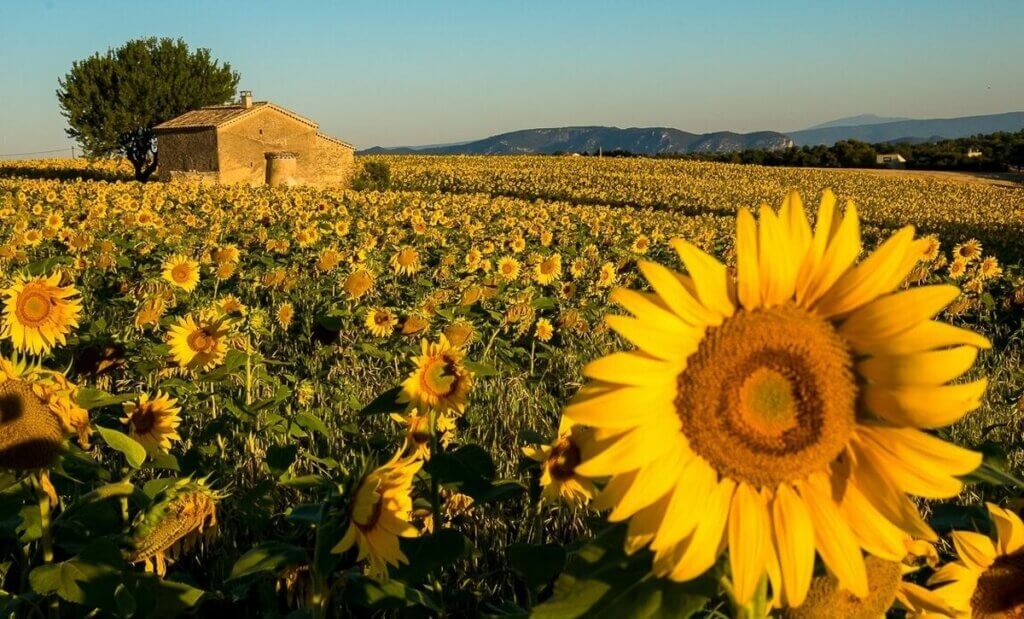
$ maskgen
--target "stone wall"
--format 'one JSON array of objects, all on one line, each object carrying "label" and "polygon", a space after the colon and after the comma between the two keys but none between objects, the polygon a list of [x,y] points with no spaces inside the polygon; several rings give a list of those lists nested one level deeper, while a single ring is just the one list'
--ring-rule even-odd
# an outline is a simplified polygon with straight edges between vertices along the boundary
[{"label": "stone wall", "polygon": [[217,142],[217,132],[213,128],[185,130],[170,133],[157,134],[158,166],[156,177],[161,180],[170,180],[172,172],[186,171],[208,173],[218,171]]},{"label": "stone wall", "polygon": [[265,109],[216,129],[181,130],[157,136],[160,161],[158,178],[169,180],[173,175],[179,179],[185,173],[203,173],[203,182],[210,182],[210,171],[220,183],[265,184],[267,176],[266,152],[296,152],[297,159],[291,184],[323,184],[348,185],[355,171],[354,151],[351,147],[318,133],[316,127],[271,108]]}]

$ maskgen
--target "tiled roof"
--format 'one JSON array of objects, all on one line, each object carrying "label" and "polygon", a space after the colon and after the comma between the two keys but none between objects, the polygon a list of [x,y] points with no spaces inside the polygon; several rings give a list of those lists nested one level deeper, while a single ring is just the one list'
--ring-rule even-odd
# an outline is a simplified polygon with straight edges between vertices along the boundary
[{"label": "tiled roof", "polygon": [[211,128],[221,127],[263,108],[270,108],[301,122],[317,128],[317,123],[269,102],[254,102],[250,108],[246,108],[239,104],[234,104],[206,107],[187,112],[177,117],[155,126],[154,129],[158,131],[172,131],[178,129]]},{"label": "tiled roof", "polygon": [[317,136],[328,141],[335,143],[348,148],[354,149],[355,147],[351,144],[340,139],[318,132]]}]

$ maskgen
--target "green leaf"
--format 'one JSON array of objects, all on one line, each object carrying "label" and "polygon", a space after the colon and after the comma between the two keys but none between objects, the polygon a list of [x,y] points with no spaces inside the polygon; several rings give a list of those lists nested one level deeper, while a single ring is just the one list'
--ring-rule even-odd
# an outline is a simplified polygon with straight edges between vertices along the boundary
[{"label": "green leaf", "polygon": [[311,432],[316,432],[325,437],[330,437],[330,433],[323,421],[319,418],[307,413],[298,413],[295,419],[297,423],[305,429]]},{"label": "green leaf", "polygon": [[269,542],[259,545],[250,550],[236,561],[228,578],[230,580],[236,579],[262,572],[276,572],[283,567],[308,563],[309,559],[306,550],[300,547],[280,542]]},{"label": "green leaf", "polygon": [[530,589],[538,591],[552,581],[564,567],[567,558],[564,548],[556,544],[547,544],[535,545],[520,543],[514,543],[509,548],[509,562],[512,569],[518,573]]},{"label": "green leaf", "polygon": [[499,375],[499,371],[492,365],[480,362],[465,361],[463,365],[473,373],[475,378],[480,378]]},{"label": "green leaf", "polygon": [[532,617],[547,618],[564,618],[585,617],[650,619],[665,617],[688,617],[702,609],[709,599],[717,593],[717,586],[710,574],[686,583],[677,583],[651,575],[651,552],[644,550],[628,556],[623,550],[625,527],[615,526],[608,529],[573,554],[555,584],[552,598],[533,609]]},{"label": "green leaf", "polygon": [[394,577],[412,585],[425,582],[428,576],[445,566],[449,566],[459,559],[472,553],[473,546],[469,539],[462,534],[452,529],[441,529],[433,534],[414,538],[402,538],[401,543],[403,550],[410,562],[394,572]]},{"label": "green leaf", "polygon": [[96,426],[96,430],[110,447],[124,454],[130,466],[134,468],[140,468],[144,462],[146,457],[146,451],[144,447],[136,441],[120,431],[100,426]]},{"label": "green leaf", "polygon": [[271,471],[276,475],[280,475],[286,472],[296,460],[298,447],[294,444],[287,444],[283,445],[275,445],[271,446],[267,449],[266,462]]},{"label": "green leaf", "polygon": [[405,406],[397,403],[397,399],[402,390],[401,387],[394,387],[376,397],[376,398],[362,409],[359,414],[364,416],[369,415],[389,414],[403,411]]},{"label": "green leaf", "polygon": [[91,410],[119,404],[129,401],[135,398],[138,394],[129,394],[113,395],[101,390],[92,388],[85,387],[78,390],[76,397],[76,403],[81,407],[87,410]]}]

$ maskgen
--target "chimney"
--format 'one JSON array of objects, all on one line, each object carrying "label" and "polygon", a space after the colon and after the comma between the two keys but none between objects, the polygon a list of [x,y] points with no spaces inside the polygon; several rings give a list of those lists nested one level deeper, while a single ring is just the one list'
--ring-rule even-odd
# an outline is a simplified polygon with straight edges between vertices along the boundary
[{"label": "chimney", "polygon": [[252,107],[253,99],[252,95],[252,91],[244,90],[240,92],[241,98],[241,104],[243,108],[248,109]]}]

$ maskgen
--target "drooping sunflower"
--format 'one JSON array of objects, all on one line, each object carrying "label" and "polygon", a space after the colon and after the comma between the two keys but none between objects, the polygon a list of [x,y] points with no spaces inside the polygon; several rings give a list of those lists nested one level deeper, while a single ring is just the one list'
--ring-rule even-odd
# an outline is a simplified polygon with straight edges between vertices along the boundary
[{"label": "drooping sunflower", "polygon": [[598,493],[594,482],[576,473],[576,466],[581,462],[583,445],[589,438],[589,432],[581,426],[571,424],[566,417],[562,417],[555,441],[549,445],[533,445],[522,448],[524,455],[541,464],[541,472],[540,483],[542,487],[541,499],[548,502],[562,501],[574,505],[581,505],[591,500]]},{"label": "drooping sunflower", "polygon": [[151,456],[168,452],[173,442],[182,440],[177,431],[181,421],[179,414],[181,409],[177,406],[177,400],[162,392],[158,391],[155,397],[151,398],[144,392],[137,401],[123,403],[124,417],[120,418],[122,423],[129,425],[129,435],[143,446]]},{"label": "drooping sunflower", "polygon": [[73,285],[60,286],[61,275],[56,273],[48,277],[27,278],[18,276],[4,292],[6,297],[3,336],[11,339],[16,350],[37,354],[49,352],[54,346],[66,344],[67,335],[78,326],[78,318],[81,311],[79,292]]},{"label": "drooping sunflower", "polygon": [[127,559],[132,563],[144,563],[146,571],[152,571],[161,576],[165,575],[167,565],[178,557],[215,532],[217,523],[216,506],[223,495],[209,487],[205,480],[179,479],[164,492],[162,499],[154,504],[141,515],[134,527],[131,550]]},{"label": "drooping sunflower", "polygon": [[468,397],[473,385],[473,373],[463,365],[465,353],[462,349],[452,346],[443,334],[436,343],[430,343],[426,340],[421,340],[421,354],[414,359],[416,367],[403,383],[398,402],[423,411],[432,410],[441,412],[454,411],[460,413],[464,410]]},{"label": "drooping sunflower", "polygon": [[199,283],[199,267],[198,262],[186,256],[179,254],[175,254],[166,259],[163,264],[163,279],[172,285],[181,289],[187,292],[193,291]]},{"label": "drooping sunflower", "polygon": [[799,607],[784,609],[780,615],[787,619],[817,619],[833,617],[847,619],[875,619],[886,616],[888,610],[895,605],[905,610],[908,617],[951,617],[952,609],[933,592],[921,586],[903,579],[905,574],[917,571],[917,567],[911,564],[890,561],[876,557],[870,556],[864,559],[868,582],[868,594],[861,599],[841,587],[836,577],[829,574],[816,577],[812,580],[806,601]]},{"label": "drooping sunflower", "polygon": [[1024,617],[1024,521],[1013,511],[988,503],[988,511],[996,530],[996,541],[980,533],[968,531],[954,531],[951,538],[960,559],[940,568],[929,580],[929,585],[941,585],[933,591],[958,612],[958,617],[997,617],[1011,619]]},{"label": "drooping sunflower", "polygon": [[66,435],[77,434],[80,443],[87,448],[90,431],[88,413],[76,404],[77,387],[60,374],[22,360],[0,357],[0,469],[30,470],[48,467],[58,458]]},{"label": "drooping sunflower", "polygon": [[228,331],[220,320],[213,320],[200,316],[198,321],[190,315],[179,319],[168,331],[167,341],[171,348],[171,354],[174,360],[180,367],[195,370],[207,370],[222,363],[227,351],[226,338]]},{"label": "drooping sunflower", "polygon": [[651,546],[656,574],[684,582],[706,571],[727,547],[736,597],[745,604],[766,573],[782,606],[799,606],[808,592],[817,553],[842,587],[863,598],[869,591],[862,549],[883,559],[903,560],[905,535],[928,540],[937,538],[906,494],[935,498],[956,496],[962,485],[958,477],[978,467],[981,455],[952,445],[925,431],[950,424],[978,406],[987,381],[951,383],[971,367],[979,349],[990,343],[977,333],[932,320],[959,293],[953,286],[929,286],[894,292],[924,252],[909,226],[896,233],[859,265],[853,265],[861,249],[858,218],[851,202],[840,217],[831,191],[824,192],[813,233],[798,194],[789,194],[778,213],[763,205],[759,225],[746,209],[737,219],[737,280],[731,280],[725,266],[687,241],[671,241],[690,275],[682,275],[654,262],[639,263],[655,293],[617,289],[611,297],[636,316],[608,316],[607,323],[640,350],[615,353],[590,363],[583,371],[592,380],[563,412],[574,422],[597,428],[595,448],[576,469],[585,476],[609,478],[594,506],[611,510],[610,521],[629,520],[628,547]]},{"label": "drooping sunflower", "polygon": [[376,337],[386,337],[392,334],[398,323],[398,318],[392,311],[386,308],[372,308],[367,311],[365,325],[372,335]]},{"label": "drooping sunflower", "polygon": [[409,561],[399,547],[399,537],[416,537],[420,533],[410,522],[413,505],[411,494],[413,478],[423,465],[419,457],[400,458],[397,453],[391,460],[362,478],[353,492],[349,508],[349,525],[344,536],[331,552],[338,554],[345,552],[355,545],[358,549],[357,561],[368,561],[368,573],[379,578],[386,577],[388,566],[396,566]]}]

